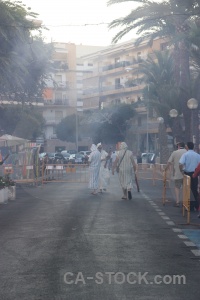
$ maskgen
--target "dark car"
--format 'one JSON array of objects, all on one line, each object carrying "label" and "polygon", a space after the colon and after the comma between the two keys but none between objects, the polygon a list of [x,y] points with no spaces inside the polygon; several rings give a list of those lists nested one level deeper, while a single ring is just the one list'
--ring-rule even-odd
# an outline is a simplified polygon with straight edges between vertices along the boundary
[{"label": "dark car", "polygon": [[84,155],[84,163],[87,163],[89,158],[89,156],[91,153],[91,151],[80,151],[79,153],[83,155]]},{"label": "dark car", "polygon": [[142,159],[142,163],[150,163],[148,164],[152,163],[150,164],[154,163],[153,164],[155,163],[155,159],[156,157],[155,153],[142,153],[141,157]]},{"label": "dark car", "polygon": [[64,164],[68,163],[69,161],[70,160],[66,157],[65,157],[60,153],[48,153],[49,163]]},{"label": "dark car", "polygon": [[74,159],[75,163],[80,164],[86,163],[85,162],[85,156],[83,154],[79,153],[77,153],[76,155],[75,153],[75,158]]},{"label": "dark car", "polygon": [[66,152],[62,151],[64,152],[61,153],[67,162],[69,162],[70,158],[70,154]]}]

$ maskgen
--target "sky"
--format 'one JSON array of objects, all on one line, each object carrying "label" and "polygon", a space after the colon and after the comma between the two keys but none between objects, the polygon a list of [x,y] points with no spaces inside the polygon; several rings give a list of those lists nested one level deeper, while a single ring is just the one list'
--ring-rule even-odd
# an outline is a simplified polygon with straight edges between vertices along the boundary
[{"label": "sky", "polygon": [[[21,0],[27,7],[31,7],[31,10],[39,14],[38,19],[42,20],[44,25],[50,30],[48,31],[44,31],[43,35],[46,37],[46,41],[65,42],[69,42],[77,44],[100,46],[106,46],[110,45],[113,37],[120,29],[120,28],[109,30],[108,31],[107,24],[102,25],[101,23],[108,23],[117,18],[126,16],[135,5],[135,4],[129,2],[112,5],[108,7],[107,4],[107,0]],[[131,32],[124,37],[121,42],[130,40],[136,36]],[[86,24],[96,24],[94,25],[84,25]]]}]

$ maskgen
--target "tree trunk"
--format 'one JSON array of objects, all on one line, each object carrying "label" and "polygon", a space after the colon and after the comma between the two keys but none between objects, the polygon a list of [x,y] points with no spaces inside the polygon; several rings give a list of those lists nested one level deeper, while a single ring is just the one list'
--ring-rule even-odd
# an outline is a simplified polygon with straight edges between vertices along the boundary
[{"label": "tree trunk", "polygon": [[185,45],[184,41],[179,43],[180,57],[180,99],[182,103],[183,112],[185,129],[185,142],[190,141],[191,137],[190,130],[191,119],[191,115],[189,110],[187,106],[187,101],[189,100],[190,90],[190,78],[189,59],[189,54],[186,46]]},{"label": "tree trunk", "polygon": [[168,145],[166,129],[165,124],[159,123],[159,130],[158,134],[159,140],[160,158],[160,164],[166,164],[168,160],[169,156],[169,152]]}]

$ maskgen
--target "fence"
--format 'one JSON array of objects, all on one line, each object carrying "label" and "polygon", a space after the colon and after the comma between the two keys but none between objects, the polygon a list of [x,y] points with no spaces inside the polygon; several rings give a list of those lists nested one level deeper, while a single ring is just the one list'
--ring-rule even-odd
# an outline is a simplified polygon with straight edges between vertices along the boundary
[{"label": "fence", "polygon": [[182,210],[183,208],[183,216],[185,215],[185,211],[187,211],[187,224],[190,224],[190,192],[191,180],[190,176],[184,175],[183,180],[183,205]]},{"label": "fence", "polygon": [[86,164],[44,164],[43,162],[42,169],[42,183],[49,182],[69,182],[80,183],[84,183],[88,182],[88,165]]},{"label": "fence", "polygon": [[153,185],[156,185],[156,182],[159,181],[165,181],[165,187],[167,186],[167,182],[170,187],[171,179],[171,169],[170,169],[165,173],[166,164],[152,164],[144,163],[140,163],[137,165],[137,169],[138,179],[151,180]]}]

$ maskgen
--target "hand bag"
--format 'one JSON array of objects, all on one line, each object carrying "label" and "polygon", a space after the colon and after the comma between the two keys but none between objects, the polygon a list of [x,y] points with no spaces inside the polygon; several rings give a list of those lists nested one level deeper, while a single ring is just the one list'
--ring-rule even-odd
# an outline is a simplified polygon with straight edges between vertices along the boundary
[{"label": "hand bag", "polygon": [[116,172],[119,173],[119,167],[124,157],[127,150],[125,150],[125,151],[122,158],[120,162],[117,166],[116,168]]}]

